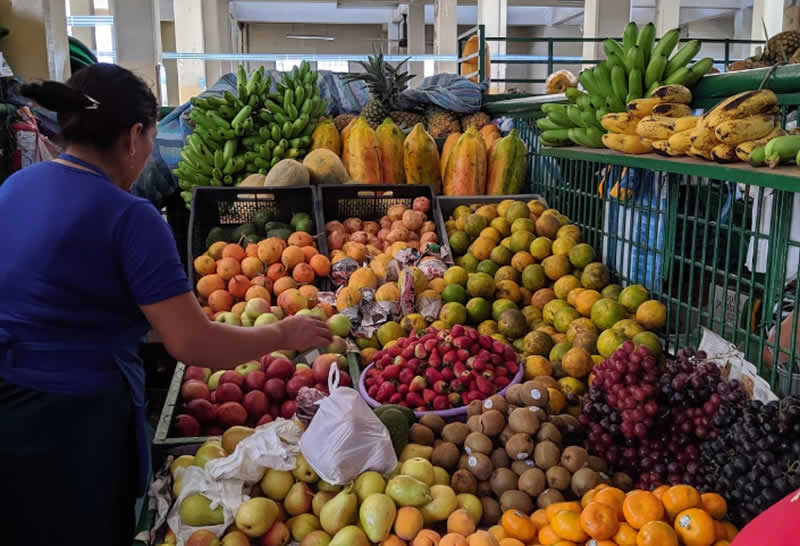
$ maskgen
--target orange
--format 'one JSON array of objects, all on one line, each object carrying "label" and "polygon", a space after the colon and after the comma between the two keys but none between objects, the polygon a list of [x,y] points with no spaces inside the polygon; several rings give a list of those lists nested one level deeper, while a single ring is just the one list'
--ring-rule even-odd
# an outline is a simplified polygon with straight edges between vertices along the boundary
[{"label": "orange", "polygon": [[281,278],[286,276],[287,270],[285,266],[281,263],[273,263],[267,270],[267,278],[273,281],[276,281]]},{"label": "orange", "polygon": [[223,248],[222,255],[223,258],[229,257],[233,258],[238,261],[242,260],[246,257],[246,253],[243,247],[238,244],[230,243]]},{"label": "orange", "polygon": [[331,264],[327,257],[321,254],[316,254],[309,259],[309,263],[314,270],[317,276],[326,277],[330,274]]},{"label": "orange", "polygon": [[245,249],[246,256],[249,257],[258,257],[258,245],[254,243],[249,243]]},{"label": "orange", "polygon": [[702,509],[696,508],[689,508],[679,513],[675,519],[674,528],[679,537],[685,546],[711,546],[716,538],[714,522],[710,515]]},{"label": "orange", "polygon": [[617,546],[617,543],[612,540],[603,540],[591,539],[586,542],[586,546]]},{"label": "orange", "polygon": [[637,535],[636,542],[636,546],[678,546],[678,540],[674,530],[666,522],[660,521],[652,521],[645,524],[639,531]]},{"label": "orange", "polygon": [[268,290],[264,287],[256,285],[252,285],[247,291],[245,295],[245,302],[255,298],[261,298],[265,300],[269,303],[271,302],[271,296]]},{"label": "orange", "polygon": [[246,276],[251,279],[255,277],[264,273],[265,269],[264,264],[256,257],[246,257],[241,263],[241,267],[242,273]]},{"label": "orange", "polygon": [[423,515],[417,508],[411,507],[400,507],[397,512],[394,524],[394,533],[400,538],[406,540],[413,540],[423,527],[424,523]]},{"label": "orange", "polygon": [[258,243],[257,255],[260,260],[266,264],[270,265],[279,261],[283,250],[287,247],[286,243],[283,239],[276,237],[272,237]]},{"label": "orange", "polygon": [[197,283],[197,291],[199,296],[206,299],[215,291],[225,289],[226,283],[223,278],[216,274],[203,276]]},{"label": "orange", "polygon": [[222,258],[222,252],[228,243],[221,241],[217,241],[209,247],[207,252],[209,256],[216,261]]},{"label": "orange", "polygon": [[663,494],[671,487],[668,485],[661,485],[652,491],[653,494],[660,500],[662,500]]},{"label": "orange", "polygon": [[617,514],[618,520],[623,520],[624,518],[622,507],[625,499],[625,493],[621,490],[615,487],[607,487],[595,491],[593,500],[605,504],[614,508]]},{"label": "orange", "polygon": [[594,501],[594,497],[596,496],[597,491],[593,489],[584,494],[584,495],[581,499],[581,507],[584,508]]},{"label": "orange", "polygon": [[197,274],[201,275],[208,275],[214,273],[216,269],[216,263],[213,258],[207,255],[201,255],[196,258],[193,263],[194,269]]},{"label": "orange", "polygon": [[312,246],[303,246],[305,247],[301,247],[304,253],[306,262],[309,262],[311,258],[312,257],[318,254],[318,252],[316,248]]},{"label": "orange", "polygon": [[594,290],[585,290],[578,294],[574,305],[578,312],[585,317],[591,316],[591,308],[597,300],[601,299],[601,294]]},{"label": "orange", "polygon": [[553,530],[560,538],[577,542],[581,542],[587,540],[588,536],[582,528],[581,523],[581,514],[567,510],[561,510],[554,515],[551,522],[551,526]]},{"label": "orange", "polygon": [[232,307],[234,302],[233,297],[227,290],[216,290],[208,297],[208,302],[210,307],[213,312],[229,311]]},{"label": "orange", "polygon": [[451,513],[447,520],[447,533],[455,533],[463,536],[467,536],[475,532],[476,525],[469,513],[464,509],[459,509]]},{"label": "orange", "polygon": [[288,244],[299,247],[305,247],[313,245],[313,238],[307,232],[297,231],[290,235],[288,239]]},{"label": "orange", "polygon": [[226,281],[227,281],[240,273],[241,269],[240,263],[235,258],[229,257],[222,257],[217,263],[216,273]]},{"label": "orange", "polygon": [[619,524],[616,507],[596,501],[591,503],[584,508],[580,515],[580,525],[582,530],[592,538],[603,540],[612,538],[616,533],[619,527]]},{"label": "orange", "polygon": [[730,546],[731,543],[727,540],[721,540],[714,542],[713,546]]},{"label": "orange", "polygon": [[315,307],[317,305],[318,289],[312,285],[304,285],[299,288],[299,292],[307,299],[309,304],[309,308]]},{"label": "orange", "polygon": [[537,509],[532,515],[531,513],[530,519],[537,529],[541,529],[549,524],[545,509]]},{"label": "orange", "polygon": [[621,546],[635,546],[637,538],[637,531],[625,522],[621,522],[617,532],[613,538],[616,543]]},{"label": "orange", "polygon": [[714,521],[715,531],[715,538],[718,540],[726,540],[731,541],[735,538],[738,533],[737,528],[731,523],[727,521]]},{"label": "orange", "polygon": [[702,506],[702,502],[700,494],[694,487],[687,485],[675,485],[666,490],[661,499],[670,521],[674,520],[678,513],[688,509]]},{"label": "orange", "polygon": [[487,530],[498,542],[507,537],[505,531],[501,525],[494,525]]},{"label": "orange", "polygon": [[532,521],[524,514],[518,510],[508,510],[503,513],[500,523],[508,536],[524,541],[529,541],[536,537],[536,528]]},{"label": "orange", "polygon": [[297,246],[287,246],[281,255],[281,261],[287,269],[291,269],[297,265],[305,261],[305,254],[301,248]]},{"label": "orange", "polygon": [[292,289],[297,288],[297,283],[293,278],[289,277],[282,277],[277,279],[273,285],[273,291],[276,296],[280,295],[283,292],[288,289]]},{"label": "orange", "polygon": [[250,280],[244,275],[239,274],[233,277],[228,284],[228,290],[232,296],[238,299],[242,299],[251,285]]},{"label": "orange", "polygon": [[548,525],[539,529],[537,536],[539,543],[543,546],[550,546],[555,544],[561,540],[561,536],[560,538],[549,525]]},{"label": "orange", "polygon": [[571,511],[580,514],[582,509],[579,503],[575,502],[560,502],[558,503],[552,503],[545,509],[548,522],[552,522],[552,520],[556,513],[563,510]]},{"label": "orange", "polygon": [[[523,542],[517,539],[508,537],[502,539],[498,541],[499,546],[526,546]],[[441,546],[441,542],[440,545]]]},{"label": "orange", "polygon": [[702,508],[707,512],[715,519],[720,520],[724,519],[727,513],[727,504],[724,498],[720,495],[716,493],[703,493],[701,497]]},{"label": "orange", "polygon": [[661,520],[664,515],[664,508],[661,502],[652,493],[642,490],[634,490],[627,495],[623,503],[623,514],[628,524],[635,529],[640,529],[650,521],[654,521]]},{"label": "orange", "polygon": [[579,546],[574,542],[565,540],[561,540],[557,542],[552,546]]},{"label": "orange", "polygon": [[467,539],[463,535],[456,533],[449,533],[442,537],[438,544],[440,546],[467,546]]},{"label": "orange", "polygon": [[300,284],[308,284],[314,281],[315,275],[312,267],[308,264],[304,263],[300,263],[295,266],[292,272],[292,275],[295,281],[296,281]]}]

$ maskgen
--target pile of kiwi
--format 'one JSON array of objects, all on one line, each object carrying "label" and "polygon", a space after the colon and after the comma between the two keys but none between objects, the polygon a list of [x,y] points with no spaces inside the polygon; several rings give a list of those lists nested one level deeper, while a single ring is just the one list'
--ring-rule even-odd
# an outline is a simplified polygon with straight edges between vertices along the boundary
[{"label": "pile of kiwi", "polygon": [[483,525],[495,525],[505,510],[516,509],[529,514],[552,503],[578,499],[599,483],[610,483],[624,490],[631,489],[631,479],[623,473],[607,476],[607,464],[602,458],[588,455],[583,447],[585,436],[577,419],[570,414],[550,415],[547,411],[549,399],[546,385],[535,380],[510,387],[504,396],[494,395],[483,401],[472,401],[467,409],[468,421],[446,423],[437,415],[426,415],[409,430],[409,442],[433,447],[431,462],[446,469],[451,475],[451,486],[457,494],[468,493],[478,496],[483,504]]}]

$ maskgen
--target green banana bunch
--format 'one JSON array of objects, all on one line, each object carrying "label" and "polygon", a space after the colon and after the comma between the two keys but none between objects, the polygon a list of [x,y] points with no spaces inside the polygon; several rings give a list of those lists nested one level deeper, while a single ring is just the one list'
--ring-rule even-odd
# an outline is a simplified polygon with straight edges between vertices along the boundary
[{"label": "green banana bunch", "polygon": [[560,104],[550,103],[542,105],[542,110],[547,116],[539,119],[536,123],[540,133],[539,138],[541,143],[546,146],[567,146],[573,144],[590,147],[602,147],[602,135],[605,131],[598,120],[607,112],[603,110],[597,111],[592,103],[589,95],[577,89],[568,89],[566,93],[568,104]]}]

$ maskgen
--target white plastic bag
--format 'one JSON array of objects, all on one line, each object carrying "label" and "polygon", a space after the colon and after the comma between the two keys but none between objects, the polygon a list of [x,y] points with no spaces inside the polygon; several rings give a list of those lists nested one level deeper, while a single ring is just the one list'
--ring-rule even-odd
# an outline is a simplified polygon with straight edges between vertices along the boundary
[{"label": "white plastic bag", "polygon": [[360,473],[371,470],[384,474],[390,473],[397,466],[397,460],[388,430],[356,391],[346,387],[339,387],[339,368],[333,365],[329,373],[329,396],[319,402],[319,409],[300,441],[301,452],[314,470],[322,479],[331,484],[345,484],[354,480]]}]

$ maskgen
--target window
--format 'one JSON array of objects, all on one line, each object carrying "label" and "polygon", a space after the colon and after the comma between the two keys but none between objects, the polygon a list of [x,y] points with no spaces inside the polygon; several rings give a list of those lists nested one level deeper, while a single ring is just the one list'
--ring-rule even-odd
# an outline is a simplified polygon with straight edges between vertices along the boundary
[{"label": "window", "polygon": [[324,70],[341,73],[349,72],[349,64],[347,61],[339,60],[333,61],[317,61],[317,70]]},{"label": "window", "polygon": [[435,75],[435,61],[431,60],[424,60],[423,74],[425,78]]},{"label": "window", "polygon": [[291,59],[276,60],[276,70],[283,72],[287,72],[291,71],[295,67],[299,68],[301,64],[301,60]]},{"label": "window", "polygon": [[94,8],[97,9],[105,9],[105,10],[109,9],[109,0],[94,0]]},{"label": "window", "polygon": [[111,25],[97,25],[95,28],[97,53],[98,61],[102,63],[114,63],[114,48]]}]

